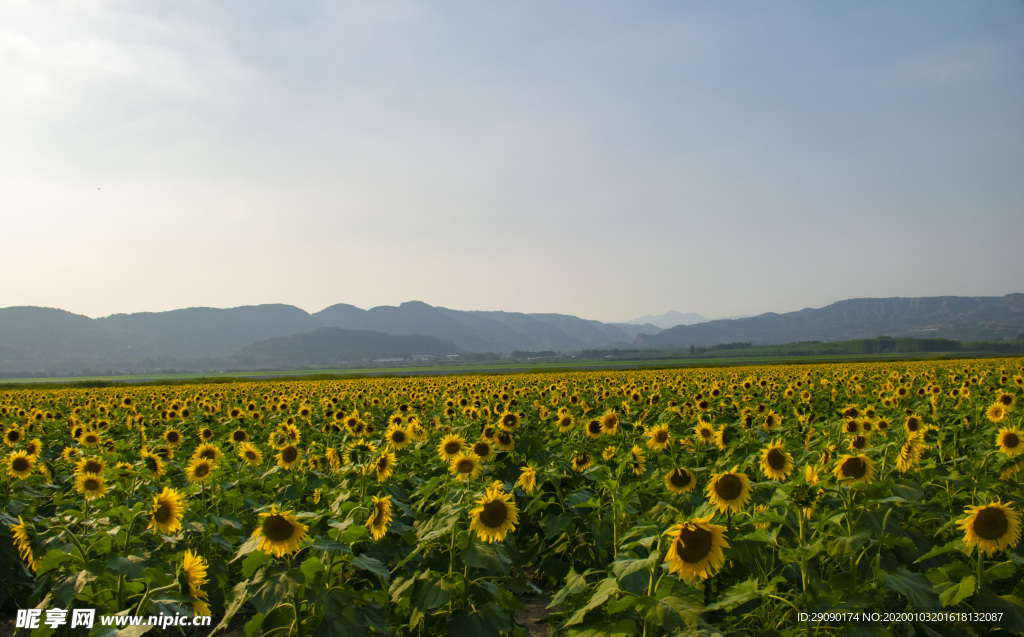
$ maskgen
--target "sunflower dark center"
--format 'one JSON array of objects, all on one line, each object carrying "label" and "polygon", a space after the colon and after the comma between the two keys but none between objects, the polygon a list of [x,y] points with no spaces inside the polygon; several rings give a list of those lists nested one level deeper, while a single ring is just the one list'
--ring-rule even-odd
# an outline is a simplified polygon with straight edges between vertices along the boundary
[{"label": "sunflower dark center", "polygon": [[510,427],[515,425],[517,421],[517,417],[512,414],[506,414],[502,419],[502,423],[506,426]]},{"label": "sunflower dark center", "polygon": [[200,458],[212,460],[216,459],[216,452],[214,449],[204,448],[200,453]]},{"label": "sunflower dark center", "polygon": [[166,440],[170,443],[175,443],[179,441],[180,437],[177,432],[168,432],[166,436]]},{"label": "sunflower dark center", "polygon": [[1009,527],[1009,523],[1006,515],[1001,509],[989,507],[978,512],[973,523],[973,530],[979,537],[985,540],[997,540],[1005,536]]},{"label": "sunflower dark center", "polygon": [[88,460],[84,465],[84,472],[89,473],[98,473],[103,469],[102,464],[94,460]]},{"label": "sunflower dark center", "polygon": [[511,436],[509,434],[502,432],[497,437],[498,442],[503,445],[507,445],[511,444],[512,440]]},{"label": "sunflower dark center", "polygon": [[458,460],[456,466],[457,472],[467,474],[471,473],[475,467],[475,463],[471,459],[467,458],[463,458]]},{"label": "sunflower dark center", "polygon": [[919,426],[919,422],[915,419],[911,419],[907,421],[907,429],[912,432],[918,431]]},{"label": "sunflower dark center", "polygon": [[678,540],[676,542],[676,551],[681,560],[689,564],[696,564],[707,557],[712,548],[713,542],[713,535],[711,532],[701,528],[692,528],[684,527],[680,532]]},{"label": "sunflower dark center", "polygon": [[457,453],[461,450],[462,446],[459,441],[450,441],[444,444],[444,450],[446,454],[453,454]]},{"label": "sunflower dark center", "polygon": [[772,448],[768,453],[766,458],[768,464],[774,471],[781,471],[785,468],[786,462],[786,458],[782,451],[776,448]]},{"label": "sunflower dark center", "polygon": [[864,448],[867,444],[867,439],[863,436],[859,435],[854,437],[851,444],[855,448],[859,450]]},{"label": "sunflower dark center", "polygon": [[998,402],[1005,406],[1010,406],[1014,401],[1013,395],[1004,394],[999,397]]},{"label": "sunflower dark center", "polygon": [[742,491],[742,481],[735,475],[730,473],[723,476],[716,481],[714,487],[715,491],[720,498],[725,501],[732,501],[739,497]]},{"label": "sunflower dark center", "polygon": [[22,472],[28,470],[30,466],[30,463],[27,457],[22,457],[20,456],[13,459],[11,463],[11,468],[15,471]]},{"label": "sunflower dark center", "polygon": [[851,457],[844,461],[841,467],[842,474],[847,477],[858,479],[864,476],[867,470],[867,465],[860,457]]},{"label": "sunflower dark center", "polygon": [[699,434],[701,437],[706,439],[712,437],[712,433],[710,429],[708,428],[701,428],[699,432]]},{"label": "sunflower dark center", "polygon": [[676,470],[671,475],[670,480],[673,486],[680,488],[687,486],[691,481],[689,474],[683,471]]},{"label": "sunflower dark center", "polygon": [[397,430],[392,433],[391,439],[393,443],[400,444],[406,442],[406,435],[404,431],[400,430]]},{"label": "sunflower dark center", "polygon": [[383,503],[376,503],[374,507],[372,515],[371,526],[378,527],[383,525],[386,523],[387,515]]},{"label": "sunflower dark center", "polygon": [[485,443],[481,442],[475,444],[473,448],[473,452],[477,455],[483,458],[490,454],[490,447]]},{"label": "sunflower dark center", "polygon": [[194,473],[195,477],[202,478],[209,474],[210,470],[210,465],[206,463],[200,463],[195,466]]},{"label": "sunflower dark center", "polygon": [[588,431],[595,434],[601,432],[602,428],[600,422],[596,420],[592,420],[588,425]]},{"label": "sunflower dark center", "polygon": [[1014,449],[1020,445],[1020,440],[1017,434],[1009,432],[1004,435],[1002,442],[1004,447],[1010,449]]},{"label": "sunflower dark center", "polygon": [[508,519],[508,512],[505,503],[499,500],[492,500],[484,505],[480,517],[481,522],[488,528],[499,528]]},{"label": "sunflower dark center", "polygon": [[88,478],[83,482],[83,486],[85,490],[90,491],[95,491],[99,489],[100,483],[97,479],[93,478]]},{"label": "sunflower dark center", "polygon": [[286,517],[279,515],[270,515],[265,518],[262,527],[264,537],[273,542],[284,542],[290,540],[293,536],[295,532],[295,527]]},{"label": "sunflower dark center", "polygon": [[245,455],[247,459],[252,460],[256,460],[257,456],[256,452],[252,450],[246,450]]},{"label": "sunflower dark center", "polygon": [[7,433],[7,440],[11,442],[17,442],[21,437],[20,431],[12,430]]},{"label": "sunflower dark center", "polygon": [[235,431],[232,435],[232,439],[237,442],[241,442],[246,440],[246,436],[245,432],[239,431]]},{"label": "sunflower dark center", "polygon": [[290,446],[285,448],[282,452],[282,459],[287,463],[293,462],[297,459],[298,455],[298,450],[295,446]]},{"label": "sunflower dark center", "polygon": [[154,515],[155,520],[160,523],[165,523],[172,518],[172,509],[167,503],[161,503]]},{"label": "sunflower dark center", "polygon": [[93,444],[98,443],[99,439],[96,435],[92,434],[87,434],[84,439],[87,444]]},{"label": "sunflower dark center", "polygon": [[660,444],[664,444],[668,439],[668,434],[667,430],[660,429],[654,432],[653,438],[656,443]]}]

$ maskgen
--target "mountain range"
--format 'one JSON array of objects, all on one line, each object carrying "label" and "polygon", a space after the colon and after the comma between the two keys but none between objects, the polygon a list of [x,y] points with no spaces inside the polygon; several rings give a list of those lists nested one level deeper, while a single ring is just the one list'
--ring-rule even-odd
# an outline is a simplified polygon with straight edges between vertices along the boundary
[{"label": "mountain range", "polygon": [[[1011,339],[1024,332],[1024,293],[998,297],[939,297],[842,300],[824,308],[687,324],[704,317],[678,313],[640,318],[641,323],[606,323],[560,314],[452,310],[416,301],[364,310],[348,304],[336,304],[312,314],[291,305],[273,304],[222,309],[197,308],[115,315],[94,319],[57,309],[36,307],[0,308],[0,374],[9,376],[187,369],[192,370],[321,367],[385,358],[468,356],[481,353],[526,355],[539,351],[563,353],[608,348],[678,350],[691,346],[739,342],[773,344],[812,340],[828,341],[881,336],[939,337],[963,340]],[[665,330],[653,323],[668,318],[683,321]]]}]

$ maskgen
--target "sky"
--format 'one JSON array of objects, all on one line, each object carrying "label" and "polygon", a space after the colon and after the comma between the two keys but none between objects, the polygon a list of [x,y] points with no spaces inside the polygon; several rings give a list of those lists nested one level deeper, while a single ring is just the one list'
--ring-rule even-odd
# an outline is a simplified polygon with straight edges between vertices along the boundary
[{"label": "sky", "polygon": [[371,2],[0,0],[0,307],[36,304],[99,318],[113,313],[283,303],[314,312],[339,302],[366,308],[415,300],[453,309],[564,313],[607,322],[676,310],[712,318],[792,311],[857,297],[998,296],[1024,290],[1024,1],[694,2],[580,0],[495,2],[382,0]]}]

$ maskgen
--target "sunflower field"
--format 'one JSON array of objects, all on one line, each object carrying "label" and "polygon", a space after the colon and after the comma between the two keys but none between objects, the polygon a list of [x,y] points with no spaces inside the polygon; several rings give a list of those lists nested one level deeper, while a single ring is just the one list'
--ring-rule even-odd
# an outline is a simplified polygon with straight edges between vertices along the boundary
[{"label": "sunflower field", "polygon": [[[980,360],[193,384],[23,390],[0,392],[0,615],[26,609],[92,608],[107,616],[206,615],[213,621],[206,629],[175,628],[180,634],[293,635],[527,635],[513,618],[524,596],[546,595],[553,635],[779,634],[965,635],[1024,632],[1024,548],[1020,545],[1024,447],[1022,359]],[[154,627],[96,626],[90,633],[138,635]],[[40,624],[31,635],[75,634],[70,626]]]}]

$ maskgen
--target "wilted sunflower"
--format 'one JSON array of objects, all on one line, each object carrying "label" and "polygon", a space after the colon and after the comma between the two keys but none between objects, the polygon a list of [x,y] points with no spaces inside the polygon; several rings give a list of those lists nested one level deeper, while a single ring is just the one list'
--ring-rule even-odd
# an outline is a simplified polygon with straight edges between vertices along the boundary
[{"label": "wilted sunflower", "polygon": [[873,462],[865,455],[861,454],[853,456],[844,454],[840,456],[835,465],[833,474],[840,483],[851,484],[857,482],[870,482],[873,476],[874,469]]},{"label": "wilted sunflower", "polygon": [[204,558],[194,553],[190,550],[186,550],[183,559],[183,569],[189,589],[188,594],[195,599],[192,603],[194,614],[198,616],[207,616],[211,614],[209,606],[207,593],[201,590],[201,586],[208,583],[207,572],[208,564]]},{"label": "wilted sunflower", "polygon": [[448,434],[442,439],[437,448],[438,456],[445,462],[451,462],[454,458],[458,457],[463,450],[467,448],[464,440],[461,436],[454,434]]},{"label": "wilted sunflower", "polygon": [[470,529],[476,531],[479,539],[488,543],[504,540],[508,532],[513,531],[518,523],[518,509],[511,501],[512,495],[504,492],[500,481],[495,481],[482,497],[475,502],[479,505],[470,512]]},{"label": "wilted sunflower", "polygon": [[451,460],[449,466],[449,472],[460,480],[465,480],[469,478],[478,478],[481,472],[481,465],[480,460],[476,455],[470,452],[460,454]]},{"label": "wilted sunflower", "polygon": [[35,457],[28,455],[24,450],[21,450],[10,453],[8,460],[8,468],[7,472],[9,476],[21,479],[26,478],[33,472],[35,461]]},{"label": "wilted sunflower", "polygon": [[396,449],[402,449],[408,446],[411,442],[411,437],[407,429],[399,424],[392,424],[386,432],[385,437],[386,441]]},{"label": "wilted sunflower", "polygon": [[165,487],[159,495],[155,496],[150,513],[150,522],[147,528],[166,535],[173,533],[181,528],[181,520],[187,507],[187,502],[184,495],[172,488]]},{"label": "wilted sunflower", "polygon": [[291,470],[300,466],[303,460],[301,452],[295,444],[290,444],[282,448],[276,456],[277,460],[277,465],[285,469]]},{"label": "wilted sunflower", "polygon": [[32,544],[29,531],[19,514],[18,520],[18,524],[11,527],[12,535],[20,556],[32,571],[36,572],[40,562],[34,556],[32,549]]},{"label": "wilted sunflower", "polygon": [[999,499],[987,505],[966,507],[965,512],[968,516],[956,523],[964,533],[964,541],[970,548],[977,544],[981,552],[988,556],[1004,549],[1014,549],[1020,539],[1021,527],[1019,515],[1013,508],[1013,503],[1003,504]]},{"label": "wilted sunflower", "polygon": [[739,471],[739,466],[735,466],[731,472],[719,474],[713,474],[707,489],[707,494],[712,503],[716,505],[721,513],[738,512],[744,507],[751,498],[751,490],[749,486],[749,479],[747,475]]},{"label": "wilted sunflower", "polygon": [[391,495],[381,497],[373,496],[370,510],[370,514],[365,525],[370,530],[370,534],[373,540],[377,541],[383,538],[392,519],[391,512]]},{"label": "wilted sunflower", "polygon": [[258,448],[250,443],[246,442],[240,444],[237,448],[237,454],[247,465],[256,466],[262,463],[262,455]]},{"label": "wilted sunflower", "polygon": [[260,514],[262,521],[259,527],[253,532],[252,537],[259,538],[258,549],[279,557],[298,551],[300,542],[305,538],[308,528],[294,517],[289,510],[278,511],[276,505],[272,505],[271,511]]},{"label": "wilted sunflower", "polygon": [[997,436],[997,443],[1001,451],[1006,455],[1013,456],[1024,453],[1024,443],[1022,443],[1022,437],[1024,433],[1014,428],[1006,428],[1000,430]]},{"label": "wilted sunflower", "polygon": [[665,478],[665,486],[673,493],[678,495],[692,492],[696,484],[696,479],[694,475],[689,469],[683,468],[675,468],[667,474]]},{"label": "wilted sunflower", "polygon": [[528,495],[532,495],[536,487],[537,479],[536,470],[530,465],[521,468],[521,473],[515,484],[515,485],[520,487]]},{"label": "wilted sunflower", "polygon": [[723,548],[730,548],[725,536],[725,527],[709,523],[713,516],[708,516],[695,519],[685,523],[673,525],[666,533],[672,540],[665,562],[669,565],[669,573],[678,573],[681,578],[689,582],[707,579],[721,569],[725,561]]},{"label": "wilted sunflower", "polygon": [[761,458],[761,467],[763,472],[769,479],[782,481],[786,480],[793,471],[794,465],[792,457],[780,440],[774,440],[762,451]]},{"label": "wilted sunflower", "polygon": [[90,499],[102,497],[106,494],[107,488],[101,475],[85,473],[87,474],[79,474],[75,479],[75,488],[77,492],[84,496],[86,500]]},{"label": "wilted sunflower", "polygon": [[671,437],[669,433],[667,424],[663,424],[652,428],[643,434],[647,437],[646,446],[651,449],[658,451],[665,449],[671,443]]},{"label": "wilted sunflower", "polygon": [[201,484],[207,481],[212,475],[216,465],[209,460],[198,458],[194,458],[186,469],[186,476],[189,482],[193,484]]}]

